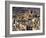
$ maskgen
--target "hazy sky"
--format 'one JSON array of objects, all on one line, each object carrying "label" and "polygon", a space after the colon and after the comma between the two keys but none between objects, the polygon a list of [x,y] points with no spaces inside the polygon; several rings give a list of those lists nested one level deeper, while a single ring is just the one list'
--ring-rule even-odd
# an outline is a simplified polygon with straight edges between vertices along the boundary
[{"label": "hazy sky", "polygon": [[28,13],[28,10],[34,10],[34,13],[40,13],[40,8],[33,8],[21,7],[12,7],[13,16],[14,15],[17,13],[25,13],[26,10]]}]

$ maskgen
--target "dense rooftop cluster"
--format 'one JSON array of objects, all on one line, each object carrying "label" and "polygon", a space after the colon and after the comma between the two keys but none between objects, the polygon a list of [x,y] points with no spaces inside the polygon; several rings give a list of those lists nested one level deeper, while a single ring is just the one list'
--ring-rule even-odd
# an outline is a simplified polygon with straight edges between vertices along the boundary
[{"label": "dense rooftop cluster", "polygon": [[40,28],[40,9],[38,8],[30,8],[18,7],[13,7],[13,12],[12,19],[13,23],[12,21],[12,28],[13,26],[12,30],[15,31],[20,31],[33,30],[39,30]]}]

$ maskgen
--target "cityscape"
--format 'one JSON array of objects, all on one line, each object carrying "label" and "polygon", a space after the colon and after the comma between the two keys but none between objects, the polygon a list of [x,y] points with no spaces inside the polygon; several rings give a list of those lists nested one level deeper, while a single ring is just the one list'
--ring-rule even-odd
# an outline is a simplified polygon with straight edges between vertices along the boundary
[{"label": "cityscape", "polygon": [[23,7],[12,7],[12,31],[29,31],[30,30],[31,31],[36,30],[40,30],[40,8],[35,8]]}]

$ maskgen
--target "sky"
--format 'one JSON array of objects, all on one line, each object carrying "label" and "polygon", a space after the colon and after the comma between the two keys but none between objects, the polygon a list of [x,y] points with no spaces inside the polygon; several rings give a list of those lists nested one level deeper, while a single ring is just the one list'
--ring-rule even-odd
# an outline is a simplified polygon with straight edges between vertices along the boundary
[{"label": "sky", "polygon": [[[17,13],[21,14],[19,13],[25,13],[25,11],[28,12],[29,10],[34,10],[34,13],[35,13],[39,14],[40,12],[40,8],[33,8],[21,7],[12,7],[12,11],[13,15],[17,14]],[[32,11],[32,12],[33,12],[33,11]]]}]

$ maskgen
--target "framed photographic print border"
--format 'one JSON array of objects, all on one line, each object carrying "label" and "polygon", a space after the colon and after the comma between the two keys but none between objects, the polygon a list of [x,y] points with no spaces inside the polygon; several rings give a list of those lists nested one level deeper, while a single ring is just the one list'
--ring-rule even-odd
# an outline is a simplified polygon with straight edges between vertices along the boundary
[{"label": "framed photographic print border", "polygon": [[[40,3],[30,2],[23,2],[11,1],[5,1],[5,37],[15,37],[22,36],[26,36],[39,35],[44,35],[45,33],[45,28],[44,27],[45,27],[44,23],[45,25],[45,4],[44,3]],[[29,5],[39,5],[43,6],[43,31],[42,33],[32,33],[20,34],[10,34],[10,4],[16,4]]]}]

